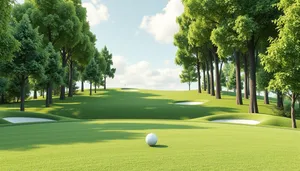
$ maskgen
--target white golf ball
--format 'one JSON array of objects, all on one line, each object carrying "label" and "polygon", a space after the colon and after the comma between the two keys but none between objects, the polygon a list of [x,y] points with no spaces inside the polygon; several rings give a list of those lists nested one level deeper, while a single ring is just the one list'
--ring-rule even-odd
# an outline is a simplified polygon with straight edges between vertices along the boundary
[{"label": "white golf ball", "polygon": [[146,143],[150,146],[153,146],[157,143],[158,139],[156,135],[153,133],[151,133],[147,135],[145,141],[146,139]]}]

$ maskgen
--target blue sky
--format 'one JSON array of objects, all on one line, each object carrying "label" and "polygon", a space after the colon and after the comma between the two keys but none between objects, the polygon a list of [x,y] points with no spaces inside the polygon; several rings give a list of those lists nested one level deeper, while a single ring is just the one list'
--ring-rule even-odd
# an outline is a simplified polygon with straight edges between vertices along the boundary
[{"label": "blue sky", "polygon": [[170,60],[173,58],[176,48],[171,44],[163,44],[155,41],[152,35],[149,34],[139,28],[142,22],[143,16],[156,14],[156,13],[161,11],[166,5],[168,1],[166,0],[148,0],[144,1],[138,0],[128,0],[124,1],[114,0],[101,0],[100,2],[106,5],[109,11],[109,17],[107,21],[103,21],[99,24],[92,27],[92,32],[97,35],[97,46],[100,50],[105,44],[115,55],[122,55],[127,57],[130,63],[138,62],[142,60],[146,60],[152,63],[157,63],[156,67],[163,67],[159,61],[164,60]]},{"label": "blue sky", "polygon": [[[174,61],[176,52],[176,48],[173,44],[173,36],[178,30],[178,26],[176,23],[176,17],[180,15],[183,11],[181,0],[83,0],[83,6],[87,9],[88,15],[88,20],[90,23],[92,32],[96,35],[97,39],[96,47],[100,50],[106,45],[113,55],[114,66],[118,69],[115,78],[108,80],[108,87],[132,87],[152,89],[188,89],[187,84],[180,84],[179,74],[181,71],[181,67],[175,65]],[[195,82],[192,87],[196,86]],[[22,0],[17,1],[22,2]]]}]

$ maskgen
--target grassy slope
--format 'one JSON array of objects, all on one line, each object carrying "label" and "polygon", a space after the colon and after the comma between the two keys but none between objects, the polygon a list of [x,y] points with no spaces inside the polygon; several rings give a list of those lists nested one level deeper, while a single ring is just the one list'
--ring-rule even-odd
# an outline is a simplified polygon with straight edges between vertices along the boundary
[{"label": "grassy slope", "polygon": [[272,126],[287,127],[291,127],[291,119],[282,117],[268,115],[262,114],[253,114],[243,113],[239,113],[237,114],[229,114],[215,115],[199,118],[193,119],[190,121],[209,121],[221,119],[248,119],[253,120],[260,121],[260,124],[257,125],[266,126]]},{"label": "grassy slope", "polygon": [[[222,100],[218,100],[206,93],[199,94],[195,91],[165,91],[143,90],[136,92],[125,92],[117,89],[106,91],[100,91],[92,97],[88,96],[88,91],[72,98],[68,98],[64,101],[61,101],[56,98],[54,100],[54,105],[49,108],[44,108],[44,99],[34,100],[26,102],[26,111],[44,114],[51,114],[65,117],[83,119],[189,119],[200,118],[199,120],[203,121],[211,116],[216,117],[234,117],[245,118],[254,117],[257,119],[264,121],[263,125],[268,125],[285,126],[290,127],[289,118],[275,117],[260,115],[252,115],[246,114],[248,110],[249,100],[244,100],[244,105],[239,106],[235,104],[235,98],[233,93],[223,93]],[[263,104],[263,100],[259,98],[258,102],[260,113],[265,114],[272,115],[274,112],[275,99],[271,99],[271,105],[267,105]],[[206,102],[202,105],[194,106],[189,106],[173,105],[177,101],[199,101]],[[0,105],[0,111],[19,111],[19,104],[15,103],[16,104]],[[242,115],[237,115],[235,114],[246,113]],[[44,117],[49,115],[40,115]]]},{"label": "grassy slope", "polygon": [[[9,127],[2,127],[0,130],[0,154],[1,170],[36,170],[37,167],[40,170],[105,170],[109,171],[126,170],[146,170],[150,171],[155,170],[220,170],[224,171],[239,170],[287,170],[291,171],[300,169],[300,164],[296,160],[300,155],[300,131],[294,130],[219,124],[182,121],[150,120],[110,120],[106,121],[76,122],[26,125]],[[157,134],[159,138],[158,142],[159,146],[155,148],[151,148],[146,145],[144,139],[148,132],[153,132]],[[294,162],[289,162],[294,158]]]}]

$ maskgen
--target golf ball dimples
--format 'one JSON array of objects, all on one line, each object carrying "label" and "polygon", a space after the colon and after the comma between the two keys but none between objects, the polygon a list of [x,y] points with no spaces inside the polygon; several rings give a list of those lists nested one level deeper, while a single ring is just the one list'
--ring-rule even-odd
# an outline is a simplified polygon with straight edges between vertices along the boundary
[{"label": "golf ball dimples", "polygon": [[152,146],[156,144],[158,139],[157,140],[157,136],[153,133],[151,133],[147,135],[145,141],[146,139],[146,143],[150,146]]}]

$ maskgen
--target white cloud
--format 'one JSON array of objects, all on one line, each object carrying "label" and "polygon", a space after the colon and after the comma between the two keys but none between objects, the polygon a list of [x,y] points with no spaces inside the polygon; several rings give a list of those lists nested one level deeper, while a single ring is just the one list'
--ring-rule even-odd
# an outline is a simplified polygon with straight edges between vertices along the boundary
[{"label": "white cloud", "polygon": [[145,61],[141,61],[133,64],[129,64],[126,58],[122,56],[113,56],[114,67],[117,69],[114,79],[108,79],[107,82],[108,87],[130,87],[146,89],[187,89],[187,84],[181,84],[180,81],[179,75],[181,71],[181,68],[170,68],[166,67],[158,69],[154,69],[149,62]]},{"label": "white cloud", "polygon": [[91,0],[90,2],[86,2],[81,5],[87,9],[87,17],[89,22],[91,26],[94,26],[100,24],[101,21],[105,21],[108,20],[109,16],[108,8],[104,4],[100,3],[100,0]]},{"label": "white cloud", "polygon": [[163,43],[172,43],[173,41],[173,37],[176,32],[178,32],[179,28],[178,24],[176,22],[176,17],[182,14],[184,10],[183,4],[182,4],[181,0],[169,0],[168,4],[167,5],[163,10],[164,11],[153,16],[144,16],[142,21],[140,25],[140,28],[145,30],[149,33],[154,36],[157,41]]}]

